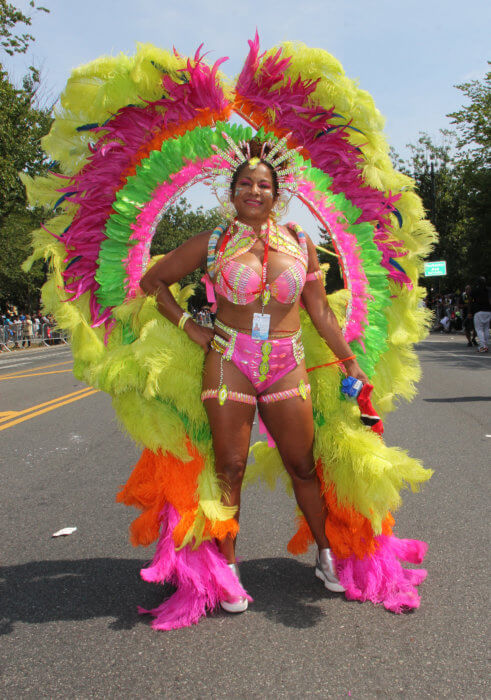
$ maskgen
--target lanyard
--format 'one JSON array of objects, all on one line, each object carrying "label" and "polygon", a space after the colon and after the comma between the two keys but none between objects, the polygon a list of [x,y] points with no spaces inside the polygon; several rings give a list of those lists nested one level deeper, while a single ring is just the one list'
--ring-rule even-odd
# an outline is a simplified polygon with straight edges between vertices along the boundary
[{"label": "lanyard", "polygon": [[[269,251],[269,223],[268,225],[268,231],[264,246],[264,253],[261,276],[261,286],[257,289],[248,293],[250,294],[264,294],[267,286],[267,266]],[[223,259],[223,254],[231,237],[230,228],[223,240],[217,257],[219,261]],[[226,278],[223,270],[224,264],[218,266],[218,271],[225,284],[232,292],[236,291]]]}]

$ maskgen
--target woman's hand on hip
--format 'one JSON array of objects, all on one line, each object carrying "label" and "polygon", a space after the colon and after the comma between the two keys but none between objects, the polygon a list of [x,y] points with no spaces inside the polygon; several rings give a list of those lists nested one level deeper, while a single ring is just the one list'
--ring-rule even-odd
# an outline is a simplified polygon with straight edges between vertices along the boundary
[{"label": "woman's hand on hip", "polygon": [[211,341],[214,335],[214,331],[212,329],[204,327],[189,319],[184,326],[184,329],[190,339],[201,347],[205,354],[205,355],[209,352],[211,345]]}]

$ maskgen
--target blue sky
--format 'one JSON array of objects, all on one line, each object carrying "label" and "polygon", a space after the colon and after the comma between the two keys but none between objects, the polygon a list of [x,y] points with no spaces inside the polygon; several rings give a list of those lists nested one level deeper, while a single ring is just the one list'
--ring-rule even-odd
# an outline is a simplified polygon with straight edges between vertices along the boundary
[{"label": "blue sky", "polygon": [[[223,55],[231,57],[224,68],[231,77],[239,72],[247,49],[247,39],[252,37],[257,25],[263,49],[286,40],[299,40],[310,46],[324,48],[341,61],[348,76],[359,80],[360,86],[372,93],[379,108],[386,118],[386,130],[390,143],[403,152],[406,143],[415,141],[420,130],[437,136],[438,129],[450,125],[445,115],[461,105],[461,93],[452,85],[484,75],[491,52],[491,3],[484,0],[404,0],[308,0],[298,1],[254,0],[227,2],[220,0],[187,0],[169,3],[164,0],[42,0],[43,4],[51,10],[51,14],[37,13],[31,31],[37,39],[26,57],[16,57],[7,64],[14,76],[20,76],[26,66],[33,62],[41,66],[50,97],[56,97],[62,89],[72,68],[104,54],[133,53],[136,41],[151,42],[163,48],[175,46],[183,53],[192,53],[202,41],[213,59]],[[28,0],[16,0],[19,7],[28,7]]]},{"label": "blue sky", "polygon": [[[41,67],[46,93],[53,101],[63,88],[72,68],[104,54],[133,53],[136,41],[152,43],[163,48],[177,47],[182,54],[192,54],[202,41],[212,60],[224,55],[231,58],[222,68],[232,77],[239,72],[247,50],[247,40],[252,37],[257,25],[263,50],[286,40],[299,40],[310,46],[323,48],[340,60],[347,74],[372,94],[378,107],[386,118],[386,134],[391,145],[404,154],[406,144],[417,140],[420,130],[438,139],[438,130],[450,126],[445,115],[462,105],[462,94],[452,86],[464,81],[484,77],[490,56],[491,2],[484,0],[404,0],[282,0],[234,0],[188,0],[168,2],[164,0],[37,0],[51,10],[50,14],[38,13],[34,18],[32,30],[36,40],[28,54],[7,62],[11,75],[19,78],[30,63]],[[16,6],[28,9],[28,0],[17,0]]]}]

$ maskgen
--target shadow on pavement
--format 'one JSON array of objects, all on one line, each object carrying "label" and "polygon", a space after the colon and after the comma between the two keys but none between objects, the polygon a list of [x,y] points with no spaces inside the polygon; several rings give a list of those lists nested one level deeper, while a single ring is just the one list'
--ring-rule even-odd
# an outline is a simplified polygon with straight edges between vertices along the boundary
[{"label": "shadow on pavement", "polygon": [[290,628],[304,629],[316,626],[323,619],[323,612],[319,604],[327,598],[335,598],[343,595],[326,590],[322,582],[315,577],[313,564],[309,565],[292,558],[265,558],[240,562],[240,575],[245,588],[254,600],[250,609],[252,613],[259,613],[274,622]]},{"label": "shadow on pavement", "polygon": [[478,353],[476,347],[468,348],[465,342],[454,341],[450,338],[445,342],[440,342],[433,340],[420,341],[415,348],[419,354],[424,353],[425,362],[434,362],[441,365],[444,364],[457,368],[464,368],[467,370],[481,370],[486,367],[490,367],[485,363],[489,362],[489,354],[482,353]]},{"label": "shadow on pavement", "polygon": [[15,622],[36,624],[64,620],[82,620],[100,617],[113,617],[111,627],[115,629],[130,629],[142,620],[136,611],[138,603],[152,607],[160,601],[152,587],[140,580],[139,571],[144,562],[138,560],[97,558],[76,560],[40,561],[0,568],[1,595],[0,600],[0,634],[6,634],[12,631]]},{"label": "shadow on pavement", "polygon": [[[70,621],[107,617],[114,618],[109,627],[115,630],[130,629],[139,624],[149,624],[149,618],[140,616],[137,612],[138,605],[148,609],[158,606],[165,596],[173,592],[173,587],[148,584],[140,579],[139,572],[144,564],[141,560],[98,558],[77,560],[40,561],[0,568],[0,634],[11,634],[16,622],[35,624],[65,620]],[[254,599],[250,612],[263,614],[268,618],[287,627],[302,629],[313,627],[321,620],[323,613],[317,604],[326,598],[340,596],[326,590],[314,576],[313,567],[292,559],[282,558],[248,560],[240,565],[242,582]]]},{"label": "shadow on pavement", "polygon": [[456,397],[440,398],[422,399],[426,402],[445,403],[474,402],[491,401],[491,396],[466,396],[464,397]]}]

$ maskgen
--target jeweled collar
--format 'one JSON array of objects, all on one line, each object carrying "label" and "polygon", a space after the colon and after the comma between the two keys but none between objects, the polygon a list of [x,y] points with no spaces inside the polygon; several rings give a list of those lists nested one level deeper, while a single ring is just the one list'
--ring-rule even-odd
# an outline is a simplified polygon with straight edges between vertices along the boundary
[{"label": "jeweled collar", "polygon": [[267,236],[268,232],[272,227],[272,222],[270,218],[262,225],[259,233],[256,233],[252,227],[240,221],[237,218],[233,220],[231,225],[232,233],[232,240],[243,236],[255,238],[259,239],[263,239]]},{"label": "jeweled collar", "polygon": [[229,226],[230,237],[222,256],[222,260],[231,260],[249,251],[258,239],[264,240],[268,240],[271,248],[279,252],[284,252],[295,258],[301,260],[305,265],[305,255],[298,243],[292,240],[285,235],[274,220],[270,219],[261,227],[261,232],[259,235],[249,226],[235,219]]}]

